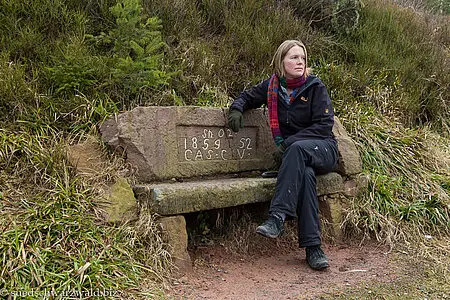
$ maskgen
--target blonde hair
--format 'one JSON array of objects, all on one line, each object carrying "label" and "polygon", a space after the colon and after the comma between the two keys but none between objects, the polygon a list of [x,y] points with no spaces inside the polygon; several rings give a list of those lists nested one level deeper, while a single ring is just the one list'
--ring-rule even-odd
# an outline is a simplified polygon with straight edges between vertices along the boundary
[{"label": "blonde hair", "polygon": [[301,41],[295,40],[286,40],[279,46],[274,55],[272,59],[271,65],[274,73],[281,77],[285,77],[285,72],[284,68],[283,61],[287,53],[292,47],[297,46],[301,47],[304,51],[305,55],[305,71],[303,76],[306,78],[311,72],[311,68],[308,67],[307,62],[307,51],[305,45]]}]

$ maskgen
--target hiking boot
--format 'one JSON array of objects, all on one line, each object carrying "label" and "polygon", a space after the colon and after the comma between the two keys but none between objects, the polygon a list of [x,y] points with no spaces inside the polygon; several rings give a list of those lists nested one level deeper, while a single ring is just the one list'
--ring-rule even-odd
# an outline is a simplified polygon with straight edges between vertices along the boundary
[{"label": "hiking boot", "polygon": [[321,248],[320,245],[316,245],[318,246],[306,247],[306,259],[309,265],[312,269],[319,270],[329,267],[328,259]]},{"label": "hiking boot", "polygon": [[261,225],[257,227],[256,231],[257,233],[270,238],[275,238],[279,237],[282,233],[284,229],[284,222],[282,218],[280,216],[276,215],[270,215],[268,219]]}]

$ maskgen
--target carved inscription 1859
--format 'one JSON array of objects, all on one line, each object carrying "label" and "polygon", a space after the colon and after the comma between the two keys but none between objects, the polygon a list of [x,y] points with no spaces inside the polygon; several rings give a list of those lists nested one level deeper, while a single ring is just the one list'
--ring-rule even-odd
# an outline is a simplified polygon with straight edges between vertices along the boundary
[{"label": "carved inscription 1859", "polygon": [[256,158],[256,147],[257,127],[252,127],[243,128],[240,132],[236,133],[227,128],[221,127],[199,126],[177,126],[178,162],[195,161],[222,160],[239,160]]}]

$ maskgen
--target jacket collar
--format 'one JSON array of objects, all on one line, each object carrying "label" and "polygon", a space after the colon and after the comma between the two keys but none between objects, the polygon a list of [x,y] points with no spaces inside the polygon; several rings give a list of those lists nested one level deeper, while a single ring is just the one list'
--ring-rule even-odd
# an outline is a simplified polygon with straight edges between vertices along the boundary
[{"label": "jacket collar", "polygon": [[307,89],[311,86],[316,84],[320,82],[320,80],[314,75],[309,75],[307,80],[304,85],[301,86],[300,89],[297,94],[297,97]]}]

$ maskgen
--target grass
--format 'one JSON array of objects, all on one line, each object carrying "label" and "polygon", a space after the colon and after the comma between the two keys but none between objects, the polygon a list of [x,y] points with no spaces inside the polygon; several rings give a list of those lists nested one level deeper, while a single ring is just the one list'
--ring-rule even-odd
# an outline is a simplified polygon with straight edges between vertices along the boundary
[{"label": "grass", "polygon": [[167,277],[171,267],[167,246],[158,235],[157,222],[150,217],[141,219],[135,226],[128,224],[119,226],[102,222],[100,217],[102,213],[97,203],[101,185],[114,169],[121,166],[110,167],[95,186],[95,181],[76,174],[74,167],[70,166],[65,155],[64,140],[60,134],[50,130],[43,130],[39,135],[20,132],[12,133],[2,129],[0,133],[1,196],[0,241],[1,262],[0,275],[0,288],[9,291],[34,291],[39,292],[52,291],[58,295],[68,290],[85,291],[91,289],[110,289],[131,294],[143,277],[150,277],[157,281],[161,282]]},{"label": "grass", "polygon": [[396,112],[404,118],[407,125],[428,123],[432,119],[438,123],[448,118],[447,102],[449,98],[448,91],[448,76],[449,60],[445,50],[449,41],[442,38],[439,33],[438,25],[410,10],[401,8],[388,1],[368,1],[361,14],[361,23],[358,29],[348,36],[359,41],[348,46],[361,70],[373,70],[382,75],[383,80],[392,81],[391,86],[396,88],[391,92],[391,97],[400,99],[392,101]]},{"label": "grass", "polygon": [[232,255],[247,255],[252,256],[269,255],[273,255],[274,251],[280,252],[283,251],[287,252],[298,248],[296,221],[287,222],[285,228],[283,235],[277,239],[268,239],[256,234],[255,229],[259,225],[267,218],[269,206],[267,202],[252,204],[209,211],[205,212],[191,213],[186,216],[186,221],[189,238],[189,248],[194,252],[199,248],[219,244],[223,246],[226,252]]},{"label": "grass", "polygon": [[[363,161],[363,165],[366,173],[370,179],[370,187],[368,192],[358,199],[355,205],[368,210],[367,217],[360,219],[368,221],[365,225],[369,225],[371,218],[380,220],[387,216],[393,217],[397,220],[412,223],[425,232],[427,231],[448,233],[450,221],[450,209],[449,205],[450,197],[448,188],[449,170],[448,156],[443,151],[439,156],[432,152],[431,144],[425,141],[432,139],[433,133],[424,128],[419,130],[407,129],[397,122],[389,121],[378,116],[367,116],[363,118],[357,113],[352,116],[356,119],[343,119],[350,127],[352,136],[358,144]],[[375,223],[369,226],[376,233],[384,232],[376,226],[380,225]],[[448,142],[446,138],[441,138],[441,146],[444,150]]]}]

